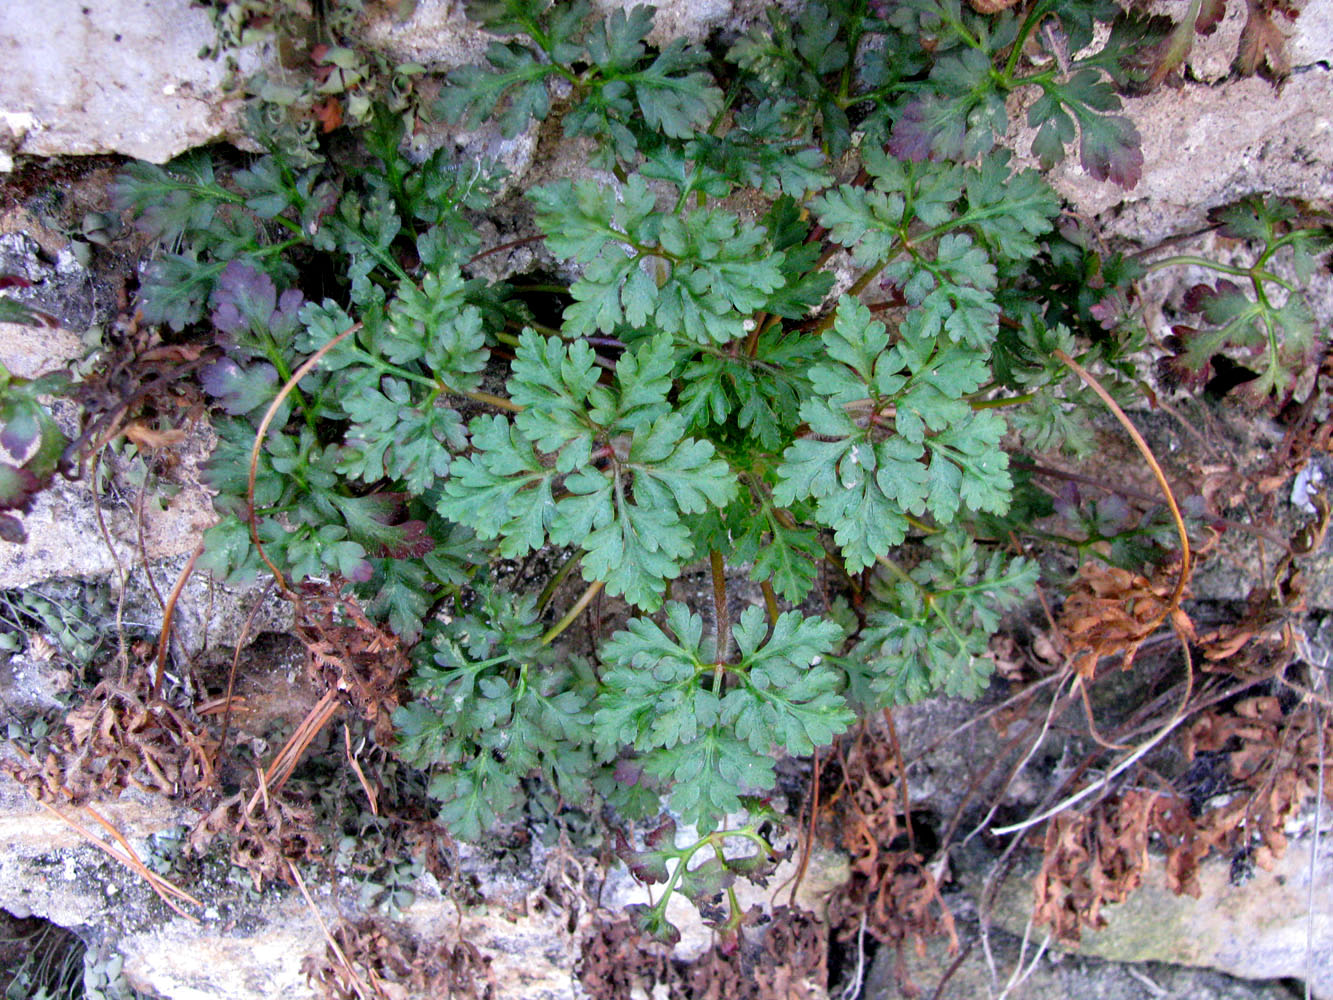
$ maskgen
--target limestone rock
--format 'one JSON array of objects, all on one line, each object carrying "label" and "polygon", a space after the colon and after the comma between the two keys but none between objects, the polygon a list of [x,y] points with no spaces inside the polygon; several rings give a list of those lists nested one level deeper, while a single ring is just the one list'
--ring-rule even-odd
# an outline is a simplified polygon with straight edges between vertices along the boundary
[{"label": "limestone rock", "polygon": [[[1248,6],[1245,0],[1224,0],[1224,15],[1208,35],[1195,34],[1185,64],[1192,80],[1215,85],[1231,76],[1248,15]],[[1289,19],[1278,13],[1272,23],[1287,39],[1283,52],[1290,67],[1300,68],[1328,62],[1333,53],[1333,0],[1307,0],[1292,5],[1301,11],[1297,18]],[[1188,15],[1190,0],[1158,0],[1149,6],[1150,13],[1166,15],[1176,22]]]},{"label": "limestone rock", "polygon": [[65,366],[84,355],[84,346],[80,337],[72,331],[59,327],[42,328],[10,323],[0,323],[0,360],[12,374],[29,379]]},{"label": "limestone rock", "polygon": [[[942,940],[929,942],[925,955],[917,955],[910,947],[902,950],[908,976],[928,998],[943,980],[937,1000],[972,1000],[997,995],[1011,980],[1016,984],[1009,994],[1015,1000],[1140,1000],[1151,997],[1175,1000],[1291,1000],[1291,991],[1280,982],[1240,980],[1208,969],[1168,966],[1157,963],[1115,964],[1080,955],[1071,955],[1055,950],[1039,951],[1043,933],[1036,933],[1021,952],[1019,938],[992,928],[989,944],[994,964],[994,976],[974,922],[964,921],[959,929],[961,945],[968,950],[957,967]],[[864,996],[868,1000],[899,1000],[903,995],[898,987],[894,949],[881,947],[868,974]]]},{"label": "limestone rock", "polygon": [[[0,323],[0,350],[14,353],[19,363],[34,371],[56,368],[83,355],[82,345],[67,336],[88,328],[96,320],[100,305],[93,275],[81,265],[68,241],[50,254],[28,233],[7,231],[0,239],[0,274],[17,276],[30,283],[30,287],[15,290],[12,296],[25,305],[57,320],[62,326],[54,330]],[[42,349],[44,344],[49,353],[31,359],[27,357],[33,349]],[[2,225],[18,213],[5,213]]]},{"label": "limestone rock", "polygon": [[[1317,998],[1333,998],[1333,915],[1327,904],[1333,897],[1333,858],[1326,831],[1312,872],[1311,859],[1314,837],[1294,838],[1271,872],[1258,871],[1242,884],[1233,884],[1228,859],[1209,859],[1199,867],[1200,897],[1178,896],[1166,889],[1163,865],[1151,865],[1141,887],[1122,904],[1105,907],[1106,927],[1094,931],[1084,930],[1077,954],[1117,961],[1152,961],[1211,968],[1246,979],[1308,978]],[[1016,870],[998,894],[992,919],[1008,932],[1022,935],[1032,908],[1029,875]]]},{"label": "limestone rock", "polygon": [[[1134,121],[1143,139],[1144,169],[1139,184],[1128,192],[1109,182],[1092,181],[1071,156],[1047,177],[1058,192],[1084,214],[1102,216],[1103,231],[1151,244],[1204,225],[1208,210],[1256,192],[1314,200],[1333,197],[1333,69],[1314,67],[1293,74],[1279,89],[1255,76],[1214,87],[1190,83],[1175,89],[1166,86],[1145,97],[1125,101],[1127,115]],[[1033,131],[1023,128],[1015,143],[1020,155],[1029,152]]]},{"label": "limestone rock", "polygon": [[[69,825],[39,810],[6,778],[0,777],[0,838],[8,845],[0,857],[0,909],[43,916],[123,955],[125,976],[134,987],[177,1000],[301,1000],[314,995],[301,968],[304,956],[324,952],[323,928],[363,915],[355,877],[308,885],[320,918],[294,889],[271,887],[256,895],[224,865],[195,884],[181,884],[204,904],[197,923],[168,913],[138,878],[86,845]],[[500,1000],[577,1000],[585,995],[575,979],[583,938],[595,917],[647,896],[619,864],[608,875],[596,914],[590,908],[598,868],[591,856],[578,859],[589,879],[573,890],[560,857],[534,840],[528,849],[496,855],[489,847],[459,845],[459,874],[450,888],[423,874],[412,886],[416,898],[401,917],[420,941],[470,941],[487,959]],[[154,852],[153,831],[191,825],[196,817],[189,810],[128,795],[95,807],[128,837],[142,857]],[[817,907],[846,875],[846,862],[836,854],[819,850],[814,855],[797,903]],[[686,935],[677,953],[682,960],[695,957],[712,942],[697,913],[685,905],[670,912]],[[792,874],[798,859],[791,859],[777,872],[768,890],[738,885],[743,905],[768,902],[775,888]],[[66,809],[67,816],[91,828],[95,823],[83,810]]]},{"label": "limestone rock", "polygon": [[[70,482],[57,478],[51,488],[38,495],[23,521],[29,537],[25,545],[4,544],[0,551],[0,588],[22,587],[51,577],[108,575],[116,572],[116,559],[102,539],[88,480]],[[198,487],[181,490],[161,504],[156,499],[143,505],[144,547],[150,561],[190,553],[198,542],[201,532],[217,521],[206,491]],[[134,497],[126,497],[120,502],[108,505],[103,511],[111,541],[122,566],[134,565],[141,557]],[[201,424],[190,431],[201,446],[196,460],[202,463],[210,447],[212,431]]]},{"label": "limestone rock", "polygon": [[[396,61],[414,61],[432,68],[450,68],[480,60],[493,37],[481,31],[466,18],[462,5],[448,0],[419,0],[406,18],[381,15],[372,18],[366,35],[367,44],[384,52]],[[726,27],[735,30],[761,16],[763,8],[758,4],[733,0],[658,0],[653,33],[648,37],[653,44],[664,45],[678,37],[694,43],[703,42],[714,29]],[[621,9],[627,10],[638,4],[639,0],[596,0],[595,9],[606,15]]]},{"label": "limestone rock", "polygon": [[[73,826],[39,807],[9,777],[0,777],[0,841],[6,848],[0,855],[0,908],[16,914],[35,914],[66,927],[83,929],[130,925],[152,909],[153,894],[146,884],[88,844]],[[141,856],[149,852],[149,836],[193,820],[190,813],[163,801],[128,794],[117,801],[97,804],[97,812],[133,842]],[[83,810],[65,807],[60,812],[83,827],[99,828],[96,821]]]},{"label": "limestone rock", "polygon": [[[156,479],[142,505],[136,492],[115,489],[100,497],[101,515],[113,550],[103,537],[89,477],[70,481],[57,475],[48,489],[35,496],[31,509],[21,516],[28,539],[23,545],[0,541],[0,589],[30,588],[43,583],[45,591],[85,587],[79,581],[115,579],[120,565],[128,574],[123,619],[156,630],[161,624],[161,606],[156,595],[169,592],[205,530],[217,521],[209,492],[201,483],[202,467],[216,444],[215,434],[206,422],[187,424],[185,440],[171,450],[175,464],[167,481]],[[236,641],[257,595],[223,587],[201,573],[193,573],[177,603],[173,631],[180,650],[193,656],[209,643],[222,644]],[[29,378],[78,362],[86,350],[81,338],[68,329],[0,324],[0,360],[14,375]],[[271,601],[251,625],[250,636],[266,630],[285,630],[291,622],[290,606]],[[53,409],[68,435],[76,432],[75,416],[69,403],[56,400]],[[104,455],[104,467],[114,471],[124,460],[110,449]],[[113,622],[97,622],[98,627],[113,627]],[[7,698],[12,686],[0,685]]]},{"label": "limestone rock", "polygon": [[[226,63],[199,59],[199,50],[215,40],[208,12],[187,0],[45,0],[41,4],[9,3],[0,8],[0,50],[6,70],[0,85],[0,117],[10,126],[12,152],[30,155],[76,155],[113,152],[162,163],[187,149],[234,135],[238,99],[223,92]],[[241,73],[254,71],[257,53],[240,53]]]},{"label": "limestone rock", "polygon": [[[1247,14],[1244,0],[1227,0],[1225,15],[1211,35],[1196,36],[1185,66],[1185,83],[1177,79],[1143,97],[1124,99],[1124,111],[1141,134],[1144,161],[1141,182],[1130,190],[1089,178],[1078,163],[1075,151],[1047,177],[1059,194],[1085,215],[1100,216],[1102,232],[1152,245],[1170,236],[1202,227],[1208,210],[1255,192],[1318,201],[1333,197],[1333,5],[1333,0],[1310,0],[1294,22],[1278,17],[1276,23],[1288,38],[1285,50],[1293,73],[1278,86],[1258,77],[1236,78],[1232,67]],[[1035,131],[1025,125],[1026,104],[1036,97],[1028,94],[1011,119],[1022,124],[1009,137],[1026,166],[1037,165],[1028,155]],[[1189,10],[1188,0],[1160,0],[1151,10],[1179,20]]]},{"label": "limestone rock", "polygon": [[1333,0],[1307,0],[1290,34],[1286,48],[1291,64],[1297,67],[1309,66],[1319,63],[1329,64],[1333,59]]},{"label": "limestone rock", "polygon": [[[0,170],[11,168],[13,154],[42,156],[116,153],[162,163],[193,147],[240,137],[241,93],[229,89],[227,60],[199,59],[199,51],[216,40],[209,12],[188,0],[44,0],[40,5],[13,3],[0,7],[0,51],[7,70],[0,84]],[[444,0],[420,0],[406,19],[376,8],[368,16],[364,41],[395,61],[419,61],[434,72],[479,60],[492,38],[464,17],[462,5]],[[731,0],[667,0],[661,3],[652,40],[659,45],[679,36],[699,42],[718,26],[736,28],[761,15],[762,6],[746,2],[738,15]],[[242,80],[275,60],[270,46],[261,44],[228,53],[238,64],[235,79]],[[604,0],[603,10],[630,5]]]},{"label": "limestone rock", "polygon": [[[693,43],[702,43],[712,30],[726,26],[734,29],[740,24],[746,24],[761,15],[762,8],[755,4],[730,0],[664,0],[655,4],[657,10],[653,31],[648,38],[653,44],[664,45],[676,38],[684,38]],[[608,14],[617,9],[629,9],[637,5],[641,0],[595,0],[596,6]]]}]

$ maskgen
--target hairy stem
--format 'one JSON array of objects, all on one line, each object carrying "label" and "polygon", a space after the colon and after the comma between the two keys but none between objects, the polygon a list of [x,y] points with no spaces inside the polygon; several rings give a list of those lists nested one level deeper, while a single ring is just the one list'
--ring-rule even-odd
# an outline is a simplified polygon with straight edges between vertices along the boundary
[{"label": "hairy stem", "polygon": [[774,589],[768,580],[763,580],[760,584],[761,591],[763,596],[770,627],[775,624],[779,615],[779,607]]},{"label": "hairy stem", "polygon": [[572,624],[587,607],[604,586],[604,582],[599,580],[591,583],[578,600],[561,619],[552,626],[541,638],[540,645],[545,646],[550,644]]},{"label": "hairy stem", "polygon": [[722,554],[717,550],[711,550],[710,555],[710,567],[712,579],[715,616],[716,639],[715,648],[715,662],[720,670],[730,656],[730,641],[731,637],[728,614],[725,572],[725,566]]}]

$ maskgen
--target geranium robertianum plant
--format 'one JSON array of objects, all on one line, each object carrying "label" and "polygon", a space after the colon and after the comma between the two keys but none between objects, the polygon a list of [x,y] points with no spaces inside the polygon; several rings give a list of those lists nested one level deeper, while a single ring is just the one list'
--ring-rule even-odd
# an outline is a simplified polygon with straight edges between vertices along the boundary
[{"label": "geranium robertianum plant", "polygon": [[[437,111],[469,129],[494,119],[508,136],[551,117],[588,150],[589,172],[524,191],[545,254],[543,271],[490,282],[473,269],[484,248],[473,221],[500,196],[505,173],[493,163],[405,155],[402,121],[385,110],[362,135],[358,153],[297,168],[277,148],[221,181],[206,156],[125,171],[117,199],[175,250],[154,262],[142,286],[144,318],[180,330],[208,325],[222,355],[203,372],[203,386],[223,410],[209,475],[224,519],[207,533],[207,566],[233,578],[262,571],[249,521],[273,564],[291,579],[337,574],[416,651],[413,697],[395,716],[401,757],[434,773],[431,789],[451,830],[467,839],[518,816],[536,776],[572,806],[601,800],[630,818],[656,813],[663,799],[704,838],[680,850],[660,836],[632,861],[668,879],[665,861],[713,845],[717,862],[671,879],[713,892],[746,867],[721,853],[719,836],[738,836],[767,851],[760,825],[718,826],[775,786],[774,751],[805,755],[843,733],[860,713],[941,692],[973,698],[988,685],[987,641],[999,618],[1036,584],[1036,564],[1006,551],[1004,524],[1017,490],[1006,447],[1087,447],[1079,389],[1056,354],[1116,364],[1121,346],[1091,314],[1113,282],[1081,280],[1120,269],[1052,232],[1059,202],[1037,171],[1016,169],[998,141],[1010,127],[1008,96],[1025,89],[1040,163],[1053,166],[1071,145],[1090,174],[1132,186],[1142,164],[1137,135],[1115,96],[1145,29],[1101,0],[1043,0],[987,18],[951,0],[813,4],[793,18],[775,14],[733,42],[724,61],[682,42],[650,46],[651,7],[595,16],[586,3],[472,2],[468,12],[496,37],[482,64],[452,71]],[[628,605],[628,620],[583,660],[555,642],[600,589]],[[548,551],[552,571],[532,594],[499,587],[493,565]],[[345,333],[287,395],[262,440],[250,495],[250,457],[259,423],[303,361]],[[673,597],[672,583],[705,559],[714,593],[702,608]],[[732,621],[727,590],[743,575],[758,587],[756,602]],[[567,608],[554,598],[574,572],[588,585]],[[1085,53],[1097,22],[1115,22],[1105,47]],[[670,936],[661,907],[640,915],[644,926]]]}]

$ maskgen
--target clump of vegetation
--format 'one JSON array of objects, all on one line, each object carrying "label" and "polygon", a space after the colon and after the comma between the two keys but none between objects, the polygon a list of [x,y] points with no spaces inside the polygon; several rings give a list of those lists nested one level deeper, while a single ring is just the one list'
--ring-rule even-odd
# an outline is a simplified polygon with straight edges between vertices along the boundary
[{"label": "clump of vegetation", "polygon": [[[620,847],[645,876],[703,900],[768,871],[775,852],[757,816],[777,784],[774,751],[800,756],[825,748],[866,714],[940,693],[976,698],[992,678],[988,643],[1001,618],[1037,585],[1038,564],[1015,542],[1049,506],[1010,453],[1090,448],[1088,383],[1132,392],[1137,333],[1114,322],[1140,269],[1086,249],[1038,171],[1017,169],[997,142],[1010,129],[1008,96],[1025,90],[1043,168],[1074,151],[1089,175],[1132,187],[1143,165],[1137,137],[1117,98],[1154,28],[1099,0],[1040,0],[1020,10],[982,17],[952,0],[814,3],[793,18],[777,14],[735,41],[723,61],[682,43],[650,47],[651,7],[595,16],[588,5],[508,0],[470,4],[470,14],[495,36],[483,64],[451,72],[436,111],[469,128],[494,119],[509,136],[556,116],[602,174],[557,180],[526,190],[546,273],[488,281],[475,266],[486,254],[475,223],[500,194],[504,170],[439,150],[419,162],[407,157],[401,107],[370,102],[357,153],[332,159],[297,154],[271,129],[269,152],[223,178],[207,155],[126,168],[115,201],[171,249],[151,264],[140,290],[143,320],[210,340],[199,383],[221,412],[209,475],[221,515],[200,565],[233,580],[272,571],[285,587],[331,577],[412,651],[410,697],[393,712],[396,754],[431,773],[429,790],[454,834],[472,840],[521,815],[538,779],[566,805],[643,819],[667,804],[700,838],[682,847],[664,825],[642,851]],[[1327,244],[1327,230],[1283,204],[1250,202],[1219,217],[1228,232],[1263,244],[1252,268],[1218,269],[1250,281],[1254,299],[1226,281],[1193,297],[1210,329],[1184,332],[1181,365],[1197,371],[1223,349],[1248,349],[1263,358],[1256,396],[1288,395],[1315,344],[1298,289],[1269,268],[1280,251],[1308,270]],[[1128,531],[1162,543],[1164,526],[1104,507],[1073,543],[1090,558],[1141,564],[1149,546],[1114,543]],[[618,599],[617,628],[580,655],[556,641],[602,595]],[[497,567],[544,552],[552,569],[529,591],[510,587]],[[671,941],[666,894],[633,915],[640,930]],[[692,606],[678,582],[706,559],[712,598]],[[708,913],[728,933],[743,917],[733,904]],[[1098,24],[1110,26],[1107,45],[1087,55]]]},{"label": "clump of vegetation", "polygon": [[[415,84],[426,68],[414,62],[396,62],[362,42],[368,13],[362,0],[199,0],[210,12],[216,34],[214,43],[201,51],[201,57],[226,58],[232,77],[231,85],[247,94],[246,120],[250,130],[281,140],[289,162],[306,166],[323,160],[319,138],[344,126],[363,126],[370,121],[377,106],[416,120],[421,103]],[[277,55],[271,67],[240,81],[234,53],[254,45],[269,45]],[[383,15],[401,19],[411,15],[416,0],[389,0],[380,5]]]}]

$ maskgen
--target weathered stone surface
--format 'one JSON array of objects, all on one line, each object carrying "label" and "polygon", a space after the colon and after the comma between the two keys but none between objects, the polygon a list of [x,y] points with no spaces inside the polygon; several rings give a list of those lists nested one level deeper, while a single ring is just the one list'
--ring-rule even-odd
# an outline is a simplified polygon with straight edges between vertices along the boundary
[{"label": "weathered stone surface", "polygon": [[449,68],[481,60],[489,43],[496,38],[478,30],[467,18],[463,5],[445,0],[418,0],[407,18],[381,15],[370,19],[365,37],[366,44],[384,52],[395,62],[415,62],[431,68]]},{"label": "weathered stone surface", "polygon": [[[103,539],[88,478],[69,481],[57,476],[50,488],[38,494],[23,521],[29,540],[24,544],[0,543],[0,588],[22,587],[52,577],[108,575],[116,572],[116,557],[124,568],[137,564],[145,553],[150,561],[193,552],[201,533],[216,521],[209,494],[200,484],[199,468],[213,448],[214,437],[211,428],[199,422],[186,428],[187,438],[180,450],[179,483],[186,484],[172,495],[162,495],[140,505],[134,495],[102,498],[102,514],[115,555]],[[143,514],[142,545],[139,536],[139,514]]]},{"label": "weathered stone surface", "polygon": [[[201,926],[176,918],[160,926],[122,936],[117,945],[125,958],[125,977],[138,988],[177,1000],[302,1000],[315,995],[300,967],[305,956],[323,953],[325,939],[318,921],[298,892],[289,891],[252,910],[242,922],[229,927],[219,920],[205,920]],[[574,976],[578,935],[569,933],[559,913],[507,913],[501,905],[459,908],[431,885],[420,885],[421,897],[405,915],[405,921],[420,940],[451,943],[463,937],[489,958],[497,997],[527,1000],[574,1000],[582,995]],[[341,918],[356,916],[355,885],[335,894],[320,886],[310,889],[326,925],[333,928]]]},{"label": "weathered stone surface", "polygon": [[[756,3],[752,0],[665,0],[654,5],[658,8],[653,31],[648,39],[655,44],[663,45],[676,38],[684,38],[695,43],[703,42],[711,32],[717,29],[737,30],[761,16],[766,5]],[[629,9],[637,5],[641,0],[595,0],[595,6],[609,13],[617,9]]]},{"label": "weathered stone surface", "polygon": [[[0,87],[0,170],[10,168],[13,155],[75,155],[112,152],[161,163],[194,146],[240,137],[239,116],[242,94],[227,90],[227,61],[199,59],[200,50],[216,41],[208,11],[188,0],[46,0],[40,6],[11,3],[0,8],[0,51],[7,69]],[[365,42],[397,61],[419,61],[434,72],[478,60],[492,39],[464,17],[462,5],[442,0],[420,0],[406,20],[375,10],[367,23]],[[761,14],[762,5],[721,0],[671,0],[661,3],[652,40],[662,45],[676,36],[700,41],[717,27],[738,27]],[[259,44],[229,54],[237,60],[240,79],[275,61],[270,45]],[[607,0],[600,5],[607,11],[632,4]]]},{"label": "weathered stone surface", "polygon": [[[67,239],[53,252],[54,260],[43,259],[47,253],[37,240],[23,232],[9,232],[0,237],[0,274],[16,276],[30,282],[30,287],[9,293],[29,307],[40,311],[61,324],[56,333],[48,333],[50,328],[19,327],[27,332],[27,341],[36,349],[58,345],[63,355],[50,354],[48,368],[53,368],[84,354],[80,345],[67,345],[62,335],[87,329],[94,321],[98,308],[93,276],[81,265]],[[10,331],[0,344],[7,348],[12,341],[20,358],[29,352],[19,342],[18,331]],[[13,324],[0,324],[1,329]]]},{"label": "weathered stone surface", "polygon": [[[1225,0],[1224,15],[1209,35],[1195,35],[1185,64],[1192,80],[1215,85],[1231,76],[1244,28],[1248,19],[1248,6],[1245,0]],[[1308,0],[1294,4],[1301,12],[1293,21],[1280,14],[1273,17],[1273,24],[1288,38],[1284,50],[1289,67],[1306,67],[1333,59],[1333,0]],[[1158,0],[1149,7],[1152,13],[1165,15],[1178,22],[1188,14],[1191,0]]]},{"label": "weathered stone surface", "polygon": [[[1256,982],[1234,978],[1211,970],[1171,966],[1154,963],[1117,964],[1052,950],[1039,951],[1044,933],[1034,933],[1025,950],[1020,950],[1020,939],[993,928],[990,935],[990,955],[994,962],[993,970],[978,939],[978,926],[969,920],[959,926],[960,944],[970,949],[951,973],[955,958],[940,940],[929,943],[924,957],[905,947],[902,955],[909,978],[928,997],[944,981],[936,1000],[970,1000],[998,996],[1012,981],[1011,1000],[1146,1000],[1150,998],[1177,1000],[1292,1000],[1292,992],[1283,984],[1270,981]],[[893,949],[880,949],[867,976],[864,1000],[898,1000],[906,997],[898,983]]]},{"label": "weathered stone surface", "polygon": [[[1224,17],[1212,35],[1196,37],[1186,63],[1186,81],[1176,80],[1143,97],[1124,100],[1124,111],[1141,133],[1144,162],[1141,181],[1131,190],[1091,179],[1078,164],[1076,152],[1047,175],[1055,189],[1084,215],[1098,216],[1103,234],[1121,236],[1149,245],[1204,225],[1208,210],[1256,192],[1318,201],[1333,197],[1333,17],[1333,0],[1310,0],[1294,23],[1278,17],[1276,23],[1288,37],[1286,52],[1294,72],[1277,87],[1260,77],[1237,78],[1232,67],[1247,14],[1244,0],[1229,0]],[[1153,5],[1153,11],[1179,19],[1188,12],[1188,0],[1166,0]],[[1035,132],[1022,123],[1010,134],[1015,149],[1025,158]],[[1013,117],[1016,122],[1025,122],[1026,102]]]},{"label": "weathered stone surface", "polygon": [[[1055,189],[1086,215],[1102,216],[1103,231],[1150,244],[1204,225],[1208,210],[1256,192],[1315,200],[1333,196],[1333,70],[1315,66],[1294,74],[1280,89],[1254,76],[1215,87],[1197,84],[1163,88],[1143,98],[1126,100],[1126,111],[1143,136],[1143,180],[1128,192],[1109,182],[1094,181],[1084,173],[1073,155],[1048,175]],[[1023,155],[1029,151],[1033,131],[1025,128],[1019,132],[1015,146]]]},{"label": "weathered stone surface", "polygon": [[[1152,863],[1141,887],[1123,903],[1102,910],[1108,924],[1100,930],[1084,931],[1078,953],[1123,962],[1152,961],[1211,968],[1247,979],[1308,978],[1317,997],[1333,999],[1333,913],[1327,904],[1333,897],[1333,855],[1326,830],[1312,871],[1311,856],[1316,840],[1311,837],[1294,838],[1271,872],[1258,871],[1242,884],[1232,884],[1229,859],[1215,858],[1204,861],[1199,870],[1200,897],[1175,895],[1166,888],[1163,864]],[[1032,908],[1031,869],[1017,870],[997,895],[992,919],[1009,933],[1022,934]]]},{"label": "weathered stone surface", "polygon": [[[94,576],[115,573],[117,556],[122,566],[133,566],[145,553],[151,561],[192,552],[202,532],[216,521],[208,492],[200,485],[202,468],[216,441],[209,425],[197,421],[183,428],[187,437],[174,451],[179,460],[172,478],[179,491],[162,490],[152,501],[140,505],[134,496],[102,497],[102,515],[116,555],[103,542],[89,479],[71,481],[57,475],[51,487],[38,495],[23,520],[28,536],[27,544],[0,543],[0,588],[22,587],[51,577]],[[86,348],[77,334],[65,329],[0,324],[0,361],[14,374],[29,378],[72,364],[82,358]],[[58,401],[52,409],[68,435],[77,433],[77,416],[68,404]],[[139,514],[143,520],[142,545],[139,536]],[[110,454],[105,461],[112,466],[119,460]]]},{"label": "weathered stone surface", "polygon": [[[225,62],[198,59],[199,49],[215,40],[208,12],[187,0],[44,0],[38,3],[8,3],[0,7],[0,54],[7,70],[0,82],[0,119],[9,125],[12,152],[35,156],[115,152],[160,163],[187,149],[234,135],[237,99],[223,92]],[[252,72],[258,54],[240,53],[241,72]]]},{"label": "weathered stone surface", "polygon": [[[0,909],[45,917],[123,954],[126,978],[137,987],[174,1000],[291,1000],[313,996],[300,965],[305,956],[323,952],[325,939],[319,922],[296,890],[267,890],[257,899],[222,866],[222,880],[182,885],[204,904],[197,923],[168,913],[138,878],[89,847],[69,825],[37,808],[8,778],[0,777],[0,839],[8,846],[0,855]],[[577,859],[589,878],[570,880],[563,859],[534,840],[529,850],[497,860],[486,847],[460,846],[458,894],[424,874],[413,885],[416,899],[403,915],[404,922],[422,941],[470,941],[487,957],[500,1000],[572,1000],[584,996],[575,976],[583,938],[596,915],[590,908],[598,867],[591,856]],[[188,810],[126,794],[120,801],[95,806],[146,856],[153,849],[146,839],[153,831],[191,825],[198,818]],[[846,862],[839,854],[816,850],[796,902],[801,906],[822,908],[829,892],[846,878]],[[359,881],[350,877],[338,882],[308,885],[325,925],[361,916]],[[627,903],[648,901],[648,892],[616,864],[600,891],[601,914],[613,916]],[[694,908],[683,902],[669,911],[685,934],[676,954],[683,959],[695,958],[713,942]],[[798,858],[779,868],[769,889],[738,885],[742,906],[769,903],[773,890],[793,874]],[[84,811],[70,808],[66,815],[89,828],[96,824]]]},{"label": "weathered stone surface", "polygon": [[79,336],[72,331],[58,327],[44,328],[8,323],[0,323],[0,360],[14,375],[30,379],[65,366],[83,355],[84,346]]},{"label": "weathered stone surface", "polygon": [[[102,536],[89,478],[70,481],[57,475],[50,488],[39,494],[22,518],[29,540],[23,545],[0,541],[0,589],[29,588],[48,580],[117,578],[117,563],[127,574],[124,621],[142,623],[155,630],[160,626],[162,611],[158,596],[170,591],[205,530],[217,521],[209,493],[201,484],[201,471],[216,442],[210,426],[201,422],[186,425],[186,439],[172,450],[177,461],[167,481],[158,479],[141,505],[136,492],[113,490],[100,498],[102,514],[115,554]],[[225,588],[199,571],[190,576],[176,604],[173,633],[180,651],[193,656],[208,646],[236,641],[259,593]],[[29,379],[82,359],[86,347],[77,335],[66,329],[0,324],[0,361],[14,374]],[[250,636],[269,630],[286,631],[291,621],[290,605],[271,600],[251,624]],[[58,402],[54,408],[69,434],[76,430],[71,406]],[[105,466],[114,469],[122,461],[115,451],[104,455]]]},{"label": "weathered stone surface", "polygon": [[1292,66],[1309,66],[1320,62],[1327,67],[1333,63],[1333,0],[1307,0],[1289,35],[1286,50]]},{"label": "weathered stone surface", "polygon": [[[495,37],[478,30],[476,25],[467,19],[462,5],[448,0],[419,0],[407,18],[381,15],[371,19],[365,41],[397,61],[414,61],[432,68],[449,68],[482,59],[487,46]],[[683,38],[696,43],[704,41],[715,28],[737,30],[762,15],[764,6],[751,0],[659,0],[653,30],[648,39],[655,44],[664,45],[674,39]],[[606,14],[635,7],[638,0],[596,0],[594,8]]]},{"label": "weathered stone surface", "polygon": [[[141,918],[153,895],[149,887],[87,842],[73,826],[41,808],[9,778],[0,776],[0,842],[6,846],[0,854],[0,908],[18,915],[35,914],[66,927],[82,929],[125,926]],[[97,804],[97,812],[130,840],[143,857],[148,835],[193,821],[192,814],[163,801],[127,794],[117,801]],[[102,829],[86,811],[66,806],[60,812],[87,829]]]},{"label": "weathered stone surface", "polygon": [[[817,845],[812,852],[809,866],[798,888],[795,902],[798,908],[816,913],[824,913],[830,895],[848,879],[850,871],[846,855]],[[682,936],[674,951],[676,958],[689,961],[698,958],[714,943],[715,933],[703,922],[694,906],[678,894],[674,894],[667,907],[667,918],[680,929]],[[600,894],[603,908],[615,913],[632,904],[649,905],[660,896],[660,886],[650,887],[635,882],[619,865],[609,876]],[[741,909],[745,911],[756,905],[769,912],[776,903],[774,889],[791,883],[799,866],[799,852],[781,864],[765,888],[742,880],[733,887]],[[688,829],[679,836],[687,844],[694,835]],[[781,902],[786,902],[785,890]]]},{"label": "weathered stone surface", "polygon": [[[291,892],[250,911],[230,928],[222,921],[206,920],[201,927],[175,917],[163,925],[121,936],[117,946],[125,957],[125,971],[132,984],[178,1000],[256,1000],[305,998],[313,995],[300,969],[303,956],[323,951],[324,937],[316,920],[298,893]],[[460,934],[489,958],[498,998],[506,1000],[573,1000],[585,996],[575,977],[583,938],[593,916],[585,911],[571,934],[566,911],[546,903],[538,905],[542,890],[535,870],[527,880],[513,880],[507,888],[492,881],[486,903],[460,908],[428,876],[417,883],[418,900],[404,913],[404,921],[420,940],[455,942]],[[336,889],[326,886],[311,888],[325,923],[331,926],[341,917],[358,916],[355,884]],[[695,958],[711,944],[710,933],[686,904],[671,909],[672,918],[681,922],[686,935],[676,953],[683,959]],[[621,873],[610,878],[601,903],[613,915],[626,902],[646,900],[646,892]],[[751,892],[743,903],[768,900],[769,891]],[[818,858],[809,873],[817,882],[822,878]]]}]

